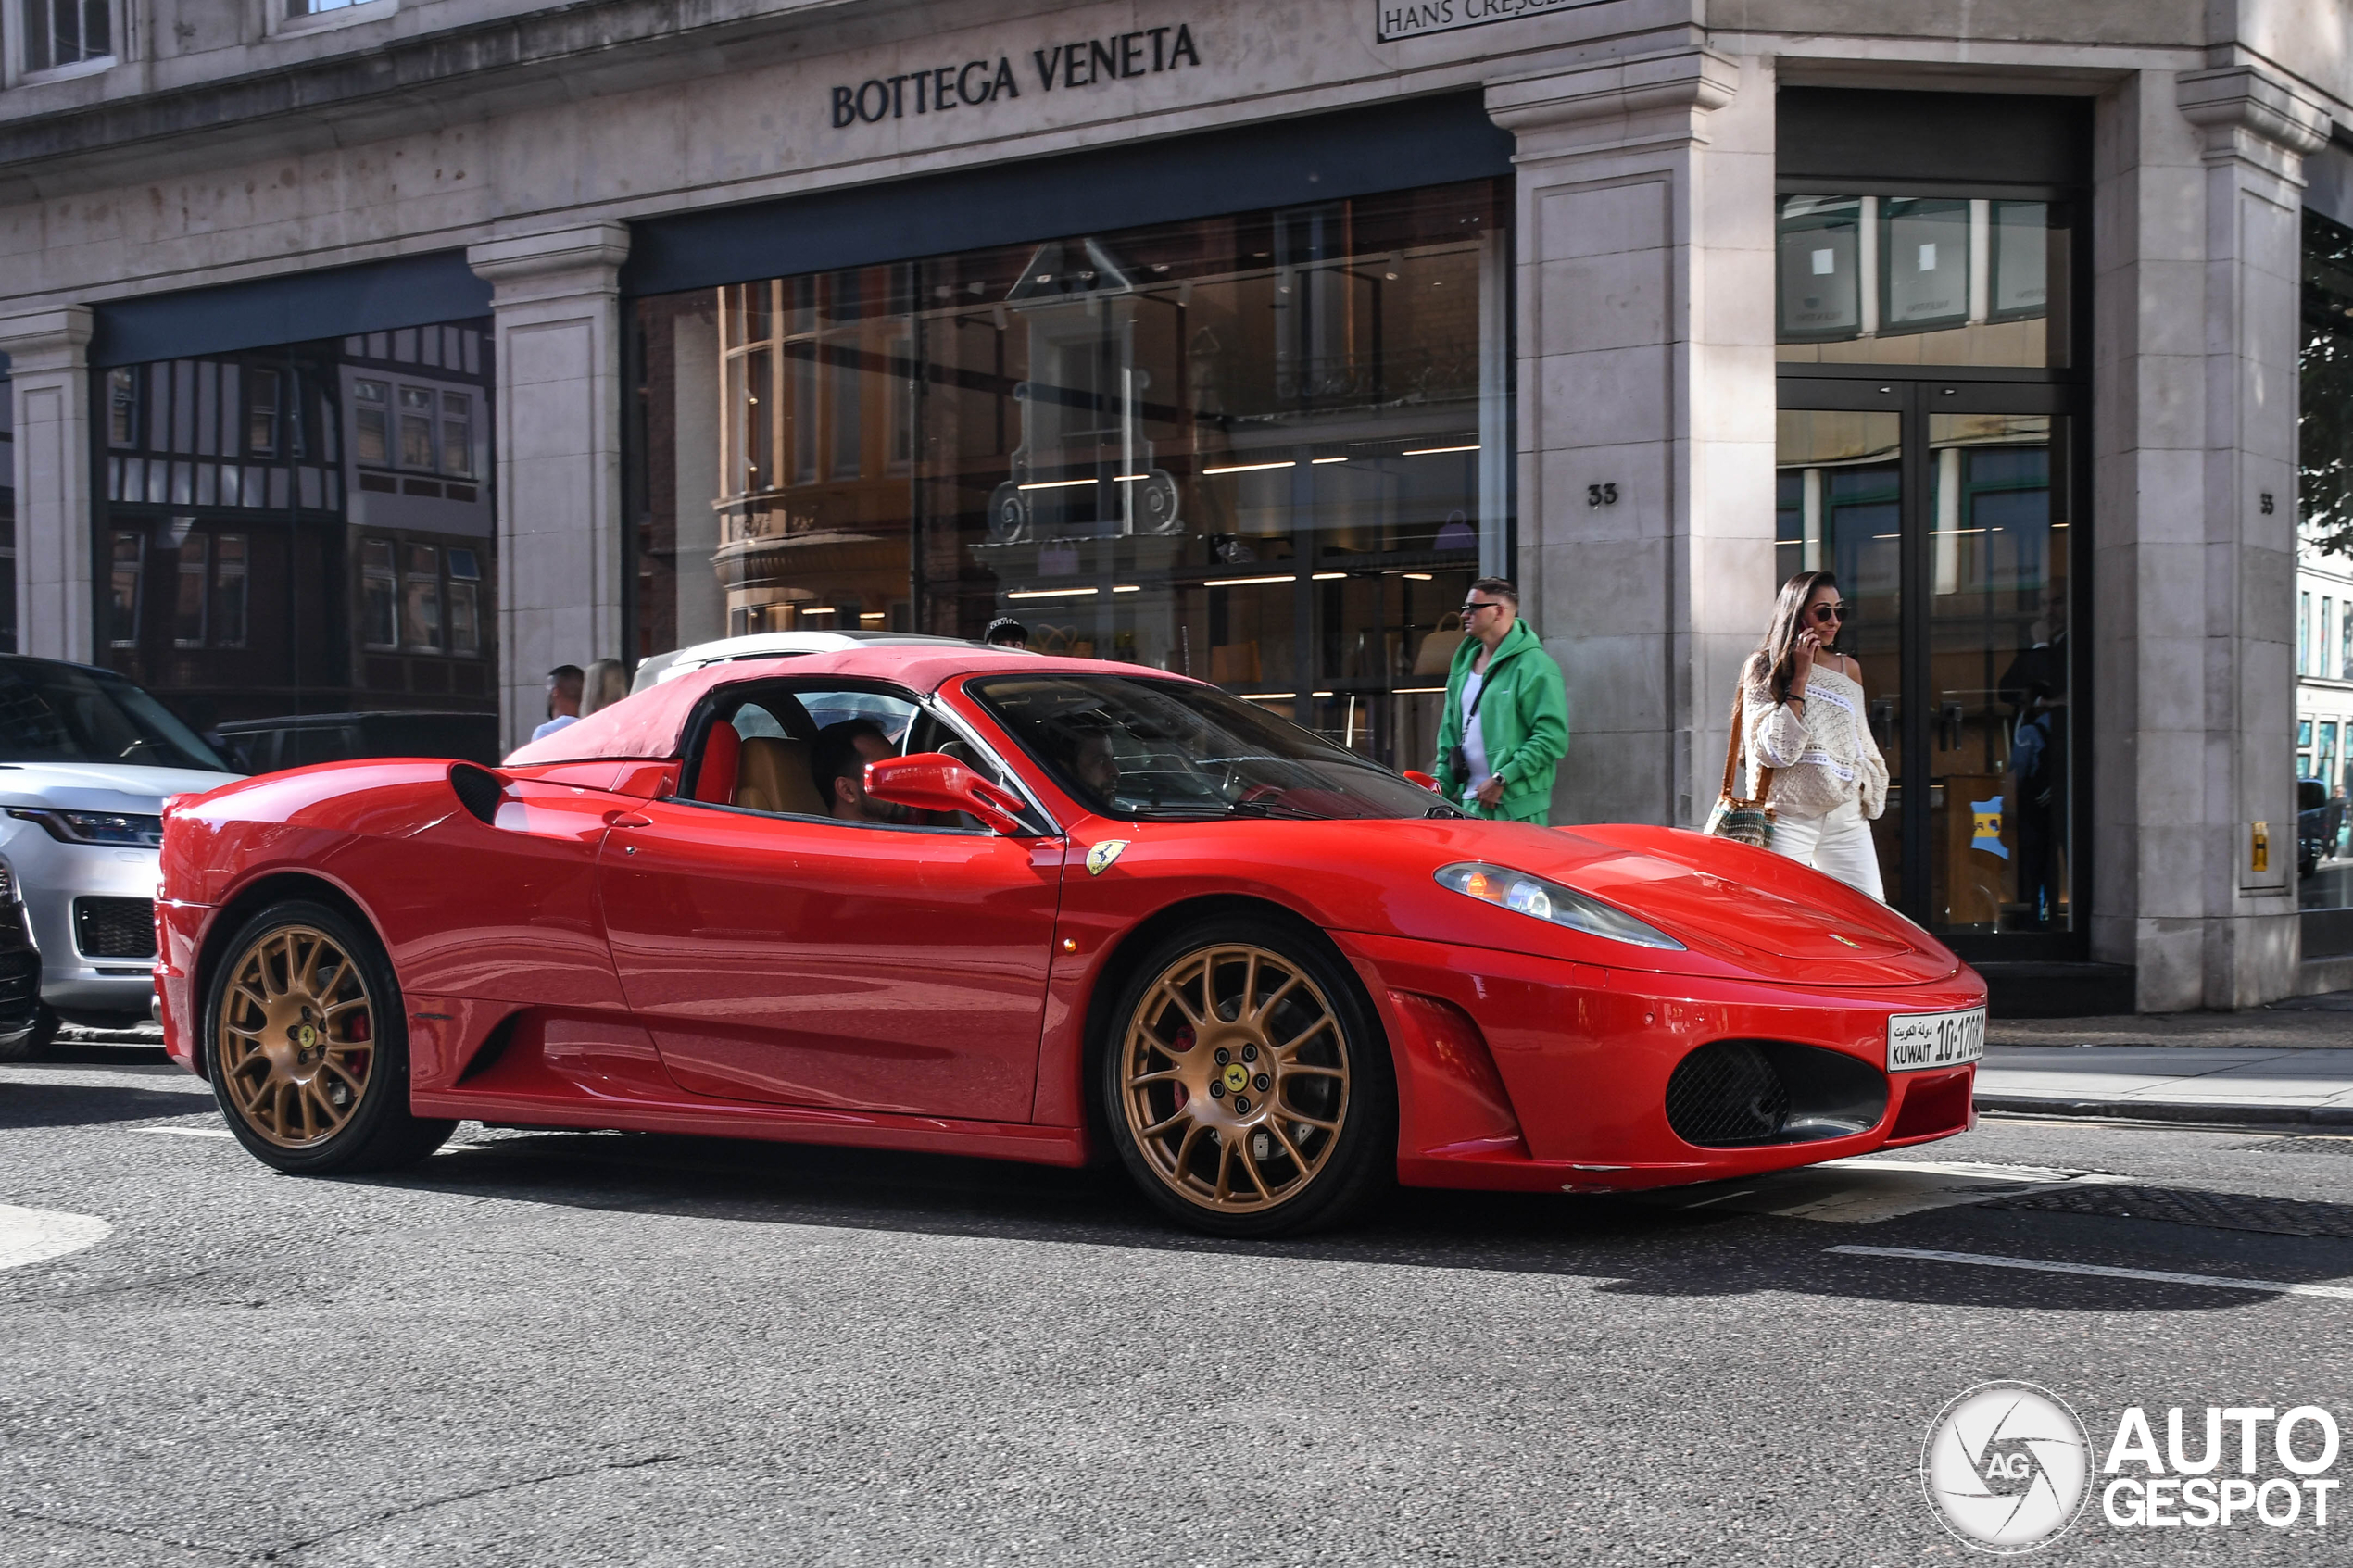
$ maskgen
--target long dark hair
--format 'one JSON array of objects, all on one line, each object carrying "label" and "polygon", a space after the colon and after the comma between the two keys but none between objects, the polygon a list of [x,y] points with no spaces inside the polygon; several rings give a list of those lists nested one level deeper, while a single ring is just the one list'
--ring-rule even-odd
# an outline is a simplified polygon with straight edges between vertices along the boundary
[{"label": "long dark hair", "polygon": [[1780,588],[1771,620],[1762,641],[1751,656],[1743,670],[1743,682],[1752,688],[1767,688],[1775,703],[1786,700],[1794,674],[1794,649],[1803,627],[1806,608],[1818,590],[1827,587],[1837,593],[1838,584],[1833,572],[1817,571],[1795,573]]}]

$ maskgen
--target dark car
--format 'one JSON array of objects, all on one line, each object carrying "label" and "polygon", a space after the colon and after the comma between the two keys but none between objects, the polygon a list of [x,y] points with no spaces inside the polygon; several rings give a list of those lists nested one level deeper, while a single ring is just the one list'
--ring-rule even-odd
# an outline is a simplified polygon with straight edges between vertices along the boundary
[{"label": "dark car", "polygon": [[497,715],[488,713],[409,711],[384,711],[291,716],[225,722],[216,728],[247,772],[261,773],[327,762],[384,757],[408,757],[462,759],[492,767],[502,756]]},{"label": "dark car", "polygon": [[2307,778],[2298,781],[2297,867],[2299,876],[2312,876],[2322,859],[2334,852],[2342,834],[2348,802],[2344,797],[2331,797],[2323,781]]},{"label": "dark car", "polygon": [[0,1060],[26,1055],[39,1043],[44,1022],[41,992],[43,969],[39,951],[31,940],[26,914],[12,874],[0,864]]}]

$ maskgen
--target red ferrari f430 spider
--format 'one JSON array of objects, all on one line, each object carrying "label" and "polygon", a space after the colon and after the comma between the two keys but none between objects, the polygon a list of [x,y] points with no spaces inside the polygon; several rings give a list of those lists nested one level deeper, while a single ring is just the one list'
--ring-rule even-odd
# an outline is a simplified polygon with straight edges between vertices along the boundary
[{"label": "red ferrari f430 spider", "polygon": [[1389,1184],[1586,1193],[1728,1178],[1942,1137],[1967,1128],[1985,1018],[1983,982],[1922,930],[1871,899],[1771,853],[1661,826],[1536,827],[1468,819],[1410,780],[1205,684],[1138,667],[912,641],[711,664],[681,673],[524,748],[496,770],[463,762],[371,759],[263,776],[176,801],[165,813],[157,982],[170,1055],[209,1080],[233,1133],[258,1158],[289,1173],[378,1170],[425,1157],[462,1118],[533,1127],[642,1130],[948,1152],[1069,1165],[1114,1158],[1167,1213],[1211,1233],[1264,1236],[1332,1223]]}]

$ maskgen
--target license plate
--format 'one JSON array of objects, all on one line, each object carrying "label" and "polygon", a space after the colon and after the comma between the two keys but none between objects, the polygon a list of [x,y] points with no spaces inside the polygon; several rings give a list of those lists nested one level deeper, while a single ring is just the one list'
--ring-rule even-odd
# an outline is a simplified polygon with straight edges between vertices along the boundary
[{"label": "license plate", "polygon": [[1987,1010],[1982,1007],[1946,1012],[1891,1017],[1889,1023],[1886,1063],[1888,1073],[1898,1073],[1949,1067],[1980,1060],[1983,1054]]}]

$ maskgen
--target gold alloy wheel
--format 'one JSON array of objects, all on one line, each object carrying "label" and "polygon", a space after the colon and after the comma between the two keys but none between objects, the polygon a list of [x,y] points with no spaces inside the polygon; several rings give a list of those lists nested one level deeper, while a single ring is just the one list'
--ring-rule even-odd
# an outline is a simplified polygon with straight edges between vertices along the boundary
[{"label": "gold alloy wheel", "polygon": [[1137,1147],[1160,1180],[1193,1205],[1227,1212],[1264,1211],[1302,1191],[1329,1160],[1349,1110],[1350,1073],[1340,1022],[1323,989],[1293,960],[1263,946],[1239,945],[1205,947],[1176,960],[1149,985],[1127,1023],[1121,1063],[1122,1108]]},{"label": "gold alloy wheel", "polygon": [[291,925],[271,930],[245,950],[221,1004],[216,1043],[220,1079],[248,1128],[273,1145],[307,1149],[326,1141],[348,1123],[368,1093],[375,1054],[371,1001],[359,967],[332,936],[310,925]]}]

